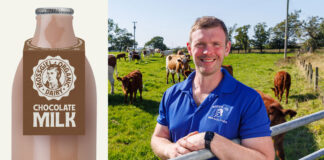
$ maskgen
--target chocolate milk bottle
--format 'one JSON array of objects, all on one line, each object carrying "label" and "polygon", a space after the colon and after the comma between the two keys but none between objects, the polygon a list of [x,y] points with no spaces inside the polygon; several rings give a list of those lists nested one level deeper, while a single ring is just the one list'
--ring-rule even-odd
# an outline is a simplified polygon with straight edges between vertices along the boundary
[{"label": "chocolate milk bottle", "polygon": [[[13,84],[12,103],[12,160],[96,160],[96,93],[94,76],[88,61],[85,58],[84,87],[85,96],[84,103],[84,133],[77,135],[60,134],[58,135],[29,135],[23,134],[23,71],[23,60],[19,63]],[[73,10],[70,8],[38,8],[36,11],[36,15],[37,24],[35,33],[31,41],[31,45],[43,48],[51,49],[66,48],[76,45],[79,39],[75,37],[72,24],[72,18]],[[51,103],[56,102],[53,99]]]}]

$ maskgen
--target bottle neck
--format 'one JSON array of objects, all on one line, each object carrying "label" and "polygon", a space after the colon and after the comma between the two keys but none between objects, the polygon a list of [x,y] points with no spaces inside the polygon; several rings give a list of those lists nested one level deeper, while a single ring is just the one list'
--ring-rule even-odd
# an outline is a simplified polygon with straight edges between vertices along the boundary
[{"label": "bottle neck", "polygon": [[77,39],[74,34],[72,23],[72,21],[73,17],[71,15],[57,14],[46,14],[42,15],[37,15],[36,17],[37,23],[36,30],[31,42],[32,45],[44,48],[64,48],[72,46],[77,44]]}]

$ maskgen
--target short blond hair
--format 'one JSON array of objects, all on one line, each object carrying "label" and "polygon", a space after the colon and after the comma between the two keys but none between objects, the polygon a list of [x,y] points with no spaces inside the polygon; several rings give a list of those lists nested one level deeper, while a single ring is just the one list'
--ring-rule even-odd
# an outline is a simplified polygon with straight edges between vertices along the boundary
[{"label": "short blond hair", "polygon": [[223,21],[215,17],[211,16],[205,16],[197,18],[194,24],[191,28],[189,40],[190,43],[192,39],[191,36],[194,31],[201,29],[206,29],[216,27],[221,27],[225,34],[226,38],[226,44],[229,40],[227,29]]}]

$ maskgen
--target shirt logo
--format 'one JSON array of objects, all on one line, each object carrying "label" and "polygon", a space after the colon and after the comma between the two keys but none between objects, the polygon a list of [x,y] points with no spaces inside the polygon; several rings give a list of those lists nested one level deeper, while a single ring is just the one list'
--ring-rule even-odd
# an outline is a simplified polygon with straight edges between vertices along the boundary
[{"label": "shirt logo", "polygon": [[39,96],[44,97],[48,100],[53,100],[51,99],[59,100],[63,97],[64,97],[68,96],[70,91],[74,89],[74,83],[76,79],[76,77],[74,73],[74,67],[70,65],[68,60],[63,59],[59,56],[54,57],[48,56],[47,55],[46,59],[40,59],[35,67],[33,67],[33,76],[32,74],[31,79],[33,82],[33,88],[37,91]]},{"label": "shirt logo", "polygon": [[210,111],[211,115],[207,117],[209,118],[207,119],[211,119],[225,123],[227,123],[227,120],[233,108],[233,106],[229,106],[229,105],[224,104],[222,105],[213,105],[211,108],[211,113]]},{"label": "shirt logo", "polygon": [[221,107],[220,109],[216,109],[216,113],[214,117],[222,117],[224,111]]}]

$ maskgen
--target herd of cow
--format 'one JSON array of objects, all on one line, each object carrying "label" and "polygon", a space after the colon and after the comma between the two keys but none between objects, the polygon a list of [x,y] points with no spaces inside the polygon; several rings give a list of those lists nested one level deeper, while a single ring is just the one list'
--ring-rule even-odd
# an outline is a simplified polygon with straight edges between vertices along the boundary
[{"label": "herd of cow", "polygon": [[[142,76],[139,70],[132,72],[122,78],[118,77],[117,68],[117,60],[123,58],[126,62],[126,53],[121,53],[116,55],[110,54],[108,56],[108,76],[111,86],[111,94],[114,94],[114,82],[113,73],[115,72],[117,79],[122,82],[122,89],[125,95],[125,104],[127,101],[128,94],[130,94],[130,103],[134,102],[133,101],[133,95],[136,101],[136,93],[138,89],[140,92],[140,96],[141,98],[142,84]],[[172,76],[173,83],[175,83],[174,76],[177,73],[179,83],[180,81],[180,74],[183,75],[184,79],[189,75],[192,70],[189,65],[190,57],[189,55],[185,55],[183,51],[178,51],[176,55],[174,55],[172,50],[168,50],[162,51],[159,49],[154,50],[151,49],[142,51],[144,57],[149,57],[149,54],[160,53],[161,57],[167,56],[166,57],[167,80],[168,84],[168,77],[170,72]],[[128,51],[127,49],[129,61],[137,60],[141,60],[141,53],[134,51]],[[135,83],[133,79],[138,79],[141,81],[140,84]]]},{"label": "herd of cow", "polygon": [[[130,103],[133,104],[133,96],[136,102],[136,94],[138,89],[140,93],[140,98],[142,101],[142,91],[143,85],[141,72],[137,70],[131,72],[127,75],[123,77],[118,77],[117,68],[117,59],[124,57],[126,61],[126,55],[127,54],[123,53],[116,56],[109,53],[108,60],[108,76],[111,86],[111,94],[114,94],[114,83],[113,72],[115,71],[117,79],[122,82],[122,89],[124,93],[124,102],[127,103],[128,94],[130,94]],[[180,82],[180,75],[182,75],[185,80],[193,70],[189,67],[190,56],[186,55],[181,51],[176,54],[166,54],[161,52],[161,57],[166,56],[166,70],[167,74],[166,77],[168,82],[169,73],[171,73],[173,83],[175,83],[174,74],[176,73],[178,77],[178,82]],[[274,126],[286,122],[285,116],[288,115],[293,118],[297,113],[296,111],[289,109],[284,109],[280,103],[276,100],[270,96],[258,90],[256,90],[261,96],[264,102],[269,118],[271,122],[270,126]],[[274,88],[270,88],[274,91],[275,96],[279,99],[281,103],[283,92],[286,91],[286,104],[288,103],[288,99],[291,82],[290,74],[284,71],[280,71],[275,75],[274,82]],[[285,159],[283,144],[284,137],[284,133],[273,137],[276,154],[279,158],[281,160]],[[231,65],[221,65],[225,69],[233,76],[233,69]],[[129,54],[130,60],[134,60],[133,56],[137,54],[133,52]],[[149,53],[145,52],[144,56]],[[140,54],[137,55],[141,58]]]},{"label": "herd of cow", "polygon": [[[116,56],[117,60],[123,58],[124,58],[125,62],[128,56],[129,61],[138,60],[142,60],[141,53],[137,51],[133,50],[131,51],[129,50],[125,51],[129,54],[123,53],[121,53]],[[162,51],[159,49],[144,49],[142,52],[144,58],[148,57],[152,54],[153,55],[157,53],[161,54],[160,55],[160,57],[164,57],[169,55],[173,53],[173,51],[172,50],[168,50]],[[184,55],[183,51],[178,51],[178,54],[180,54]]]}]

